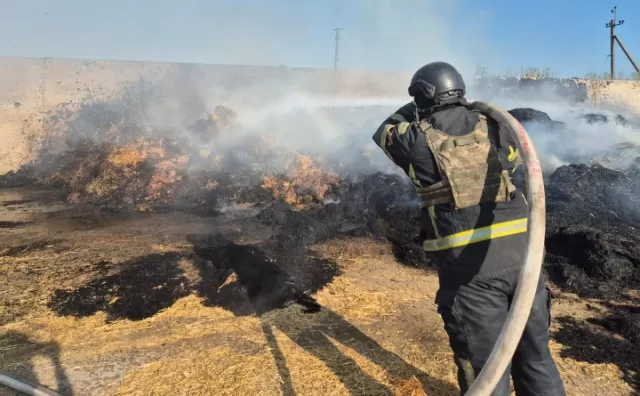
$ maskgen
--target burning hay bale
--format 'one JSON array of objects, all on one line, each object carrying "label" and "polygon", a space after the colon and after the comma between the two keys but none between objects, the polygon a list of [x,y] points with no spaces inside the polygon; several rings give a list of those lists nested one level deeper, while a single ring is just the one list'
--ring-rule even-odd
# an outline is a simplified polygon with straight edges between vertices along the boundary
[{"label": "burning hay bale", "polygon": [[282,176],[264,176],[262,188],[271,191],[274,199],[282,200],[289,205],[299,208],[303,208],[315,203],[322,202],[327,195],[334,188],[340,186],[342,180],[335,174],[322,169],[315,166],[314,162],[309,156],[299,156],[296,161],[287,174]]},{"label": "burning hay bale", "polygon": [[92,151],[80,152],[69,152],[60,156],[57,162],[58,168],[51,174],[41,178],[41,183],[63,187],[69,191],[68,200],[72,202],[90,202],[114,208],[134,205],[145,209],[149,203],[166,203],[175,192],[176,186],[184,178],[183,170],[189,160],[188,156],[172,147],[170,143],[163,141],[156,143],[142,141],[135,144],[121,146],[103,145],[93,146]]},{"label": "burning hay bale", "polygon": [[213,113],[209,115],[209,119],[214,122],[219,129],[227,129],[231,127],[236,124],[237,118],[237,114],[232,110],[224,106],[219,105],[215,108]]},{"label": "burning hay bale", "polygon": [[201,138],[204,142],[209,142],[216,138],[220,132],[228,130],[236,125],[237,115],[233,110],[223,106],[217,106],[212,113],[208,114],[207,118],[199,120],[193,125],[189,129]]}]

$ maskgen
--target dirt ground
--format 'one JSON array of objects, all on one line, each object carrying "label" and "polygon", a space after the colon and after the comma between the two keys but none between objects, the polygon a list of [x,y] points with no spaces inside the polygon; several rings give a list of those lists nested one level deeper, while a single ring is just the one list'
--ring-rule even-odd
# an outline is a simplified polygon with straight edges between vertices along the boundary
[{"label": "dirt ground", "polygon": [[[29,189],[0,190],[0,370],[29,381],[37,381],[69,395],[420,395],[421,387],[429,395],[458,395],[455,369],[444,330],[434,304],[438,278],[430,271],[404,266],[395,259],[390,245],[373,237],[341,238],[314,245],[312,263],[336,264],[341,272],[314,295],[324,309],[314,314],[305,314],[293,305],[258,317],[243,309],[226,309],[220,300],[246,301],[245,292],[231,275],[213,298],[206,289],[206,271],[199,270],[185,235],[193,233],[220,233],[240,244],[254,243],[270,236],[274,230],[250,220],[257,212],[252,207],[213,217],[198,217],[181,213],[110,216],[89,207],[67,207],[53,191]],[[601,327],[588,324],[587,319],[604,317],[609,309],[605,302],[581,299],[554,289],[552,348],[570,395],[638,395],[637,368],[621,362],[634,362],[632,345]],[[15,394],[0,388],[1,396]]]}]

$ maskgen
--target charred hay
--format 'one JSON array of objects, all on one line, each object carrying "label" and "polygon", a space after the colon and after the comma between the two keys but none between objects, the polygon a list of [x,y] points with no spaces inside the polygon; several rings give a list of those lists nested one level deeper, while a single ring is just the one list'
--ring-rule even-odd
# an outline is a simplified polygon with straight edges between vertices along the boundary
[{"label": "charred hay", "polygon": [[[142,117],[151,88],[144,86],[118,102],[93,103],[81,106],[77,112],[65,112],[63,108],[53,117],[59,134],[51,138],[38,162],[2,177],[0,183],[5,186],[40,184],[54,186],[64,191],[69,202],[95,204],[106,210],[186,210],[205,215],[217,214],[229,204],[253,205],[263,209],[255,220],[281,229],[261,249],[265,254],[282,257],[288,273],[308,288],[315,282],[304,281],[309,265],[301,265],[306,249],[313,244],[341,236],[370,234],[391,241],[398,261],[415,266],[429,265],[420,247],[418,226],[419,212],[413,188],[403,176],[384,174],[352,175],[340,164],[326,162],[290,151],[280,146],[268,135],[254,135],[229,143],[237,117],[233,111],[221,108],[192,127],[168,129],[146,124]],[[610,297],[640,285],[637,244],[640,234],[635,228],[638,223],[638,173],[633,167],[620,170],[598,164],[588,165],[562,166],[546,177],[548,219],[546,267],[562,287],[585,296]],[[534,122],[559,131],[565,125],[534,109],[511,109],[511,114],[524,123]],[[587,115],[587,121],[612,122],[606,117]],[[367,163],[367,152],[361,151],[362,163]]]},{"label": "charred hay", "polygon": [[512,116],[522,123],[535,122],[546,127],[547,128],[553,130],[557,130],[562,128],[566,125],[562,122],[556,121],[551,119],[549,115],[544,112],[535,109],[529,108],[516,108],[508,111]]},{"label": "charred hay", "polygon": [[[545,176],[545,187],[547,210],[546,251],[544,267],[550,279],[564,290],[582,297],[602,299],[609,301],[623,301],[622,305],[614,303],[604,319],[594,320],[593,324],[600,326],[623,337],[625,341],[615,340],[606,337],[596,338],[595,333],[586,332],[583,326],[573,322],[567,318],[561,318],[562,329],[553,335],[557,340],[569,346],[576,338],[594,343],[594,347],[613,348],[621,342],[637,343],[640,336],[640,312],[637,307],[638,302],[629,292],[640,290],[640,231],[636,228],[640,219],[639,194],[640,175],[637,164],[637,147],[631,144],[621,144],[613,147],[592,161],[592,165],[574,164],[559,167],[553,173]],[[625,372],[637,363],[637,358],[630,359],[622,357],[619,364]],[[611,122],[606,116],[594,118],[587,114],[587,122]],[[610,357],[593,357],[593,362],[610,361]],[[629,374],[629,383],[638,383],[637,374]],[[591,354],[581,351],[574,352],[582,358]],[[539,116],[543,125],[549,125],[548,118]]]},{"label": "charred hay", "polygon": [[[637,148],[631,144],[616,145],[593,160],[591,165],[583,164],[563,165],[545,176],[545,189],[547,209],[547,230],[545,267],[552,280],[567,290],[586,297],[613,299],[622,297],[626,291],[640,288],[640,231],[636,228],[640,220],[640,175],[635,159]],[[546,113],[531,109],[514,109],[509,112],[521,122],[536,122],[549,127],[553,121]],[[621,158],[631,158],[625,162]],[[519,185],[525,184],[520,180]]]},{"label": "charred hay", "polygon": [[609,122],[613,121],[614,123],[619,125],[626,126],[631,123],[623,116],[619,114],[615,115],[612,120],[610,116],[604,114],[590,113],[586,113],[588,114],[581,115],[580,118],[585,120],[588,124],[600,123],[605,124]]}]

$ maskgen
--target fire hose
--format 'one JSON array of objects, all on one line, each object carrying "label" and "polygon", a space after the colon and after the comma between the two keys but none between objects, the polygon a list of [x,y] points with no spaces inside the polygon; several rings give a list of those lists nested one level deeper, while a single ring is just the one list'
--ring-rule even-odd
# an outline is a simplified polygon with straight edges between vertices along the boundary
[{"label": "fire hose", "polygon": [[544,256],[544,249],[546,218],[545,198],[543,178],[538,156],[533,144],[523,126],[512,116],[507,111],[485,102],[476,101],[472,103],[473,108],[491,117],[508,130],[513,136],[525,167],[527,200],[529,204],[527,246],[524,264],[521,270],[513,301],[501,332],[485,365],[465,395],[470,396],[487,396],[491,394],[504,373],[512,358],[519,343],[531,311],[536,292]]},{"label": "fire hose", "polygon": [[[512,134],[524,164],[526,179],[526,192],[529,205],[527,246],[524,264],[519,275],[519,280],[513,301],[504,325],[487,362],[466,394],[468,396],[488,396],[495,388],[510,362],[514,354],[527,322],[535,296],[543,259],[546,218],[544,187],[539,159],[533,144],[524,128],[516,119],[503,109],[485,102],[476,101],[472,103],[473,107],[495,120]],[[61,396],[56,392],[40,385],[30,385],[0,373],[0,384],[30,396]]]},{"label": "fire hose", "polygon": [[32,396],[62,396],[54,390],[41,385],[33,385],[19,380],[9,376],[3,373],[0,373],[0,384],[17,391],[25,395]]}]

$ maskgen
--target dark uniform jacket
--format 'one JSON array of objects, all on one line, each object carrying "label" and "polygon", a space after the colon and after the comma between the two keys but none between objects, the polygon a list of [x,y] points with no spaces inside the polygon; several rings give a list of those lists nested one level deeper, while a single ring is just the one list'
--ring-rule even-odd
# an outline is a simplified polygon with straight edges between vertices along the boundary
[{"label": "dark uniform jacket", "polygon": [[[425,251],[429,241],[445,242],[449,240],[459,241],[452,247],[426,252],[438,269],[441,289],[455,290],[459,285],[484,278],[498,277],[511,271],[517,271],[523,263],[526,243],[526,226],[516,234],[505,236],[496,230],[514,223],[521,224],[527,217],[528,210],[526,201],[521,191],[517,189],[511,196],[511,201],[496,203],[485,203],[475,206],[457,210],[450,204],[441,204],[422,209],[421,224],[421,239],[425,241]],[[478,123],[478,113],[467,108],[463,99],[431,109],[430,113],[417,116],[414,102],[402,107],[384,121],[373,136],[374,142],[417,184],[427,187],[442,180],[440,173],[424,132],[419,127],[419,118],[425,119],[437,129],[454,136],[461,136],[472,132]],[[513,172],[520,162],[513,138],[494,121],[488,118],[489,139],[498,149],[503,169]],[[468,241],[461,245],[460,239]]]}]

